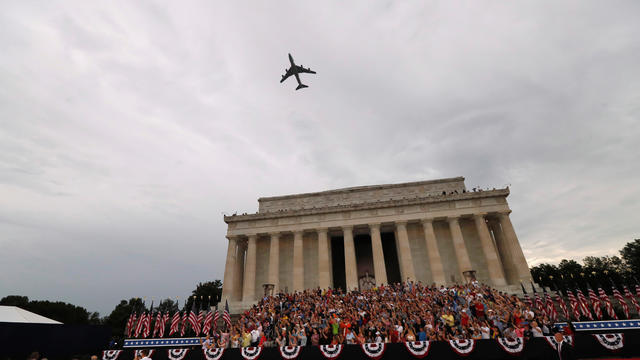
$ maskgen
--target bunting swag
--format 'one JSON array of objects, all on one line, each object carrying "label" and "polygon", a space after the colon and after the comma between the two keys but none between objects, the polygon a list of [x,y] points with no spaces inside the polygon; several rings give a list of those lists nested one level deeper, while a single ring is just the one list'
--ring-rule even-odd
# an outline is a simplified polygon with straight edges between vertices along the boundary
[{"label": "bunting swag", "polygon": [[409,353],[413,355],[414,357],[419,358],[423,358],[427,356],[429,351],[430,343],[429,341],[416,341],[412,342],[405,342],[405,345]]},{"label": "bunting swag", "polygon": [[516,337],[515,339],[507,338],[497,338],[497,341],[501,348],[508,353],[514,355],[518,355],[523,351],[524,347],[524,342],[522,338]]},{"label": "bunting swag", "polygon": [[225,348],[213,348],[211,349],[203,349],[203,354],[205,359],[208,360],[219,360],[222,356],[224,352]]},{"label": "bunting swag", "polygon": [[241,353],[242,357],[246,360],[253,360],[257,359],[260,355],[262,350],[262,347],[247,347],[241,349]]},{"label": "bunting swag", "polygon": [[610,334],[592,334],[602,346],[609,350],[613,351],[617,351],[623,348],[624,344],[624,337],[622,333],[614,333]]},{"label": "bunting swag", "polygon": [[385,349],[385,344],[383,343],[364,343],[366,344],[362,344],[362,349],[367,356],[372,359],[377,360],[382,357],[383,354]]},{"label": "bunting swag", "polygon": [[343,345],[337,344],[339,345],[320,345],[319,348],[324,357],[328,359],[334,359],[338,357],[342,351],[342,349]]},{"label": "bunting swag", "polygon": [[103,353],[102,360],[117,360],[117,359],[122,351],[123,350],[104,350]]},{"label": "bunting swag", "polygon": [[171,349],[167,350],[169,360],[182,360],[186,355],[188,351],[188,349],[184,348],[180,349]]},{"label": "bunting swag", "polygon": [[459,340],[461,339],[458,339],[454,340],[449,340],[449,343],[452,349],[458,354],[464,356],[470,354],[474,349],[475,345],[475,341],[471,339],[467,339]]},{"label": "bunting swag", "polygon": [[[134,354],[136,358],[137,357],[141,358],[143,357],[140,351],[142,350],[136,350]],[[151,349],[149,349],[148,352],[148,357],[152,357],[153,353],[154,355],[155,350]]]},{"label": "bunting swag", "polygon": [[[556,341],[554,336],[544,336],[544,337],[547,341],[547,342],[552,349],[556,350],[558,345],[557,341]],[[568,343],[568,344],[572,346],[574,345],[573,340],[573,336],[564,336],[564,341]]]},{"label": "bunting swag", "polygon": [[301,348],[301,346],[282,346],[278,348],[283,359],[290,360],[297,358],[300,352]]}]

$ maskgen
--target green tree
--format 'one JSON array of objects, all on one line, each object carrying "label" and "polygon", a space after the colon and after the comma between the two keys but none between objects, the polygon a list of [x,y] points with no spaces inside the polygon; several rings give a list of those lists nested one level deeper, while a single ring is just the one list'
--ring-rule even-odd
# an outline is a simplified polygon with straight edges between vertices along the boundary
[{"label": "green tree", "polygon": [[163,300],[158,304],[157,309],[157,310],[162,312],[163,313],[168,313],[172,314],[179,310],[178,301],[173,301],[172,299],[168,298]]},{"label": "green tree", "polygon": [[112,334],[117,335],[124,334],[126,324],[133,310],[139,315],[145,309],[142,299],[138,298],[132,298],[128,300],[121,300],[120,302],[109,315],[105,317],[103,323],[111,328]]},{"label": "green tree", "polygon": [[197,287],[193,290],[191,296],[187,299],[186,309],[191,309],[193,305],[194,299],[196,302],[196,307],[205,307],[208,302],[211,307],[217,305],[221,298],[222,290],[222,284],[221,280],[215,280],[203,283],[198,283]]},{"label": "green tree", "polygon": [[532,276],[535,282],[543,286],[555,288],[554,281],[558,281],[560,278],[560,273],[557,266],[548,263],[544,263],[539,265],[532,268],[531,269]]},{"label": "green tree", "polygon": [[632,276],[639,277],[640,273],[640,239],[635,239],[635,240],[626,244],[620,252],[622,259],[630,271]]}]

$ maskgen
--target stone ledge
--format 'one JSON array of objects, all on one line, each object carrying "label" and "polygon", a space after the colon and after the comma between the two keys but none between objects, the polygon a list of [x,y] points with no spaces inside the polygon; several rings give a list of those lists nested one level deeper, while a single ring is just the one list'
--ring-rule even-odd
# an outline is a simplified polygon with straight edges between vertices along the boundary
[{"label": "stone ledge", "polygon": [[297,210],[291,210],[249,214],[243,215],[238,215],[224,216],[224,220],[227,224],[240,221],[270,219],[319,214],[342,212],[354,210],[360,210],[384,208],[411,205],[416,205],[443,202],[484,198],[500,196],[508,196],[510,192],[508,187],[503,189],[490,190],[452,194],[423,197],[417,197],[409,199],[404,198],[396,200],[380,201],[356,204],[349,204],[318,208],[309,208]]}]

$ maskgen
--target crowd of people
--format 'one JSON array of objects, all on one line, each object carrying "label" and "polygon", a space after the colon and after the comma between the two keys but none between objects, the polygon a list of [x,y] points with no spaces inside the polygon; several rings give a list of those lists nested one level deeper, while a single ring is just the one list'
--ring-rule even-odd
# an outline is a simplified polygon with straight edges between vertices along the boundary
[{"label": "crowd of people", "polygon": [[221,347],[276,346],[342,344],[357,344],[377,342],[389,343],[411,341],[465,339],[490,339],[500,337],[541,337],[552,333],[552,323],[545,315],[530,307],[515,295],[509,295],[477,282],[447,287],[426,286],[420,283],[408,283],[380,286],[370,290],[345,292],[335,289],[323,290],[319,289],[264,297],[234,323],[231,329],[216,329],[203,341],[203,347]]}]

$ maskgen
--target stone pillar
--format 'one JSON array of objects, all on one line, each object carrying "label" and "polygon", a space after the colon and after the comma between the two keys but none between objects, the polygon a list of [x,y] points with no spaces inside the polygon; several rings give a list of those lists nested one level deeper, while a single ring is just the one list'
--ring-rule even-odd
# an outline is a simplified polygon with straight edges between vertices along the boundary
[{"label": "stone pillar", "polygon": [[244,241],[240,239],[236,239],[237,244],[236,261],[236,266],[234,278],[234,282],[233,286],[235,294],[235,300],[242,301],[242,295],[244,275],[245,251],[245,246]]},{"label": "stone pillar", "polygon": [[222,302],[226,299],[231,301],[233,298],[234,290],[233,286],[236,267],[236,258],[237,244],[236,237],[227,236],[228,242],[228,247],[223,281]]},{"label": "stone pillar", "polygon": [[243,291],[242,302],[253,302],[255,299],[255,289],[256,267],[256,249],[257,235],[248,235],[248,240],[246,260],[243,285]]},{"label": "stone pillar", "polygon": [[433,226],[433,219],[424,219],[422,222],[426,245],[433,281],[438,285],[445,285],[446,283],[445,275],[443,266]]},{"label": "stone pillar", "polygon": [[274,284],[274,294],[277,294],[279,291],[279,233],[270,233],[270,245],[269,258],[268,279],[268,283]]},{"label": "stone pillar", "polygon": [[506,281],[501,262],[490,235],[484,216],[487,213],[482,213],[480,214],[474,214],[474,219],[482,247],[487,263],[489,275],[490,279],[494,286],[506,286]]},{"label": "stone pillar", "polygon": [[303,252],[303,231],[294,231],[293,266],[293,291],[300,291],[304,290],[304,275]]},{"label": "stone pillar", "polygon": [[454,248],[459,267],[459,275],[464,282],[465,277],[462,272],[473,270],[471,264],[466,247],[459,223],[458,217],[448,217],[447,220],[448,220]]},{"label": "stone pillar", "polygon": [[344,247],[345,263],[345,268],[346,286],[348,291],[358,288],[358,284],[357,267],[353,234],[353,226],[343,226]]},{"label": "stone pillar", "polygon": [[383,249],[381,241],[380,224],[376,222],[376,224],[369,224],[371,238],[374,268],[374,273],[376,285],[377,286],[381,284],[386,284],[388,283],[387,279]]},{"label": "stone pillar", "polygon": [[317,228],[318,238],[318,275],[319,287],[322,289],[326,289],[330,287],[329,255],[328,238],[328,228]]},{"label": "stone pillar", "polygon": [[409,280],[414,281],[416,280],[409,242],[406,227],[406,222],[396,222],[396,227],[398,246],[400,258],[400,266],[402,279],[402,282]]},{"label": "stone pillar", "polygon": [[509,247],[513,262],[513,266],[519,280],[523,282],[532,281],[532,277],[525,258],[509,216],[510,210],[499,214],[500,223],[506,242]]}]

